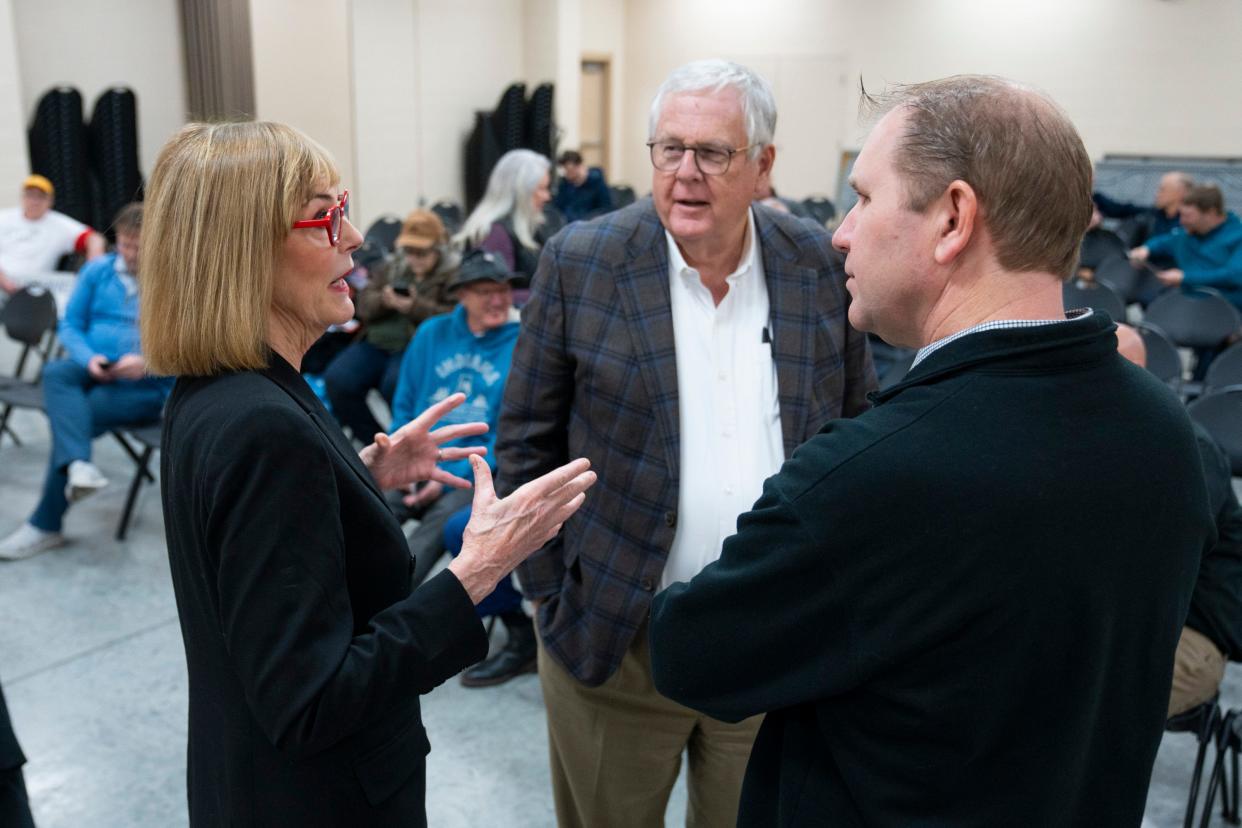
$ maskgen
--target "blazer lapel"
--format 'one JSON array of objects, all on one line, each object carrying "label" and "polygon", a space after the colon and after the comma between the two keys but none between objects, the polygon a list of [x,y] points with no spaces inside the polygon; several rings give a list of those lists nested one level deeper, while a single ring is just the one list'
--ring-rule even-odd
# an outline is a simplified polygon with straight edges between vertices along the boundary
[{"label": "blazer lapel", "polygon": [[769,297],[772,337],[772,355],[776,365],[783,443],[787,458],[804,439],[812,389],[816,328],[816,271],[812,268],[798,264],[798,249],[774,223],[765,219],[761,210],[754,210]]},{"label": "blazer lapel", "polygon": [[679,406],[678,383],[666,244],[662,226],[652,207],[642,215],[627,245],[628,260],[614,268],[613,275],[621,306],[633,344],[637,365],[655,415],[658,439],[665,451],[667,466],[675,487],[679,476]]},{"label": "blazer lapel", "polygon": [[340,457],[351,469],[365,486],[388,508],[384,497],[373,477],[350,442],[299,373],[277,354],[273,353],[269,367],[262,373],[283,390],[308,414]]}]

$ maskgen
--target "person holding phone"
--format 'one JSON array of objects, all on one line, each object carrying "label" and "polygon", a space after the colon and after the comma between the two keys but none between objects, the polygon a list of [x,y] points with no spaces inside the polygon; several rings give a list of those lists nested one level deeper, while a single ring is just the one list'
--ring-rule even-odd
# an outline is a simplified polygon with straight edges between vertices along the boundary
[{"label": "person holding phone", "polygon": [[0,559],[20,560],[66,544],[62,521],[71,503],[99,491],[109,481],[91,461],[92,438],[116,428],[157,422],[172,381],[167,378],[149,376],[138,333],[140,239],[143,213],[142,204],[132,203],[121,209],[115,218],[116,252],[90,262],[81,272],[58,329],[58,337],[69,358],[50,362],[44,367],[42,383],[45,407],[52,436],[52,452],[40,499],[29,519],[0,542]]},{"label": "person holding phone", "polygon": [[[178,377],[168,404],[161,458],[161,481],[168,549],[189,674],[188,795],[191,825],[425,826],[425,757],[429,750],[418,698],[485,654],[488,639],[474,608],[525,557],[553,536],[582,503],[594,477],[587,460],[573,460],[506,499],[496,498],[482,447],[451,443],[486,431],[483,423],[436,424],[466,401],[451,393],[398,430],[356,452],[298,372],[302,359],[327,326],[351,319],[354,310],[345,279],[363,237],[345,215],[349,197],[326,150],[292,127],[268,122],[188,124],[161,150],[147,190],[148,219],[142,334],[153,369]],[[447,569],[416,590],[409,588],[409,547],[381,492],[422,478],[457,489],[471,484],[439,463],[466,460],[475,478],[474,509],[463,550]]]},{"label": "person holding phone", "polygon": [[452,310],[454,303],[448,286],[459,265],[460,256],[449,247],[445,229],[438,215],[428,210],[415,210],[409,214],[397,239],[397,254],[386,259],[369,273],[366,285],[358,292],[356,312],[366,327],[362,338],[346,347],[328,366],[324,375],[328,398],[338,421],[360,445],[367,443],[383,428],[366,402],[367,394],[375,388],[391,407],[403,352],[420,324],[429,317]]}]

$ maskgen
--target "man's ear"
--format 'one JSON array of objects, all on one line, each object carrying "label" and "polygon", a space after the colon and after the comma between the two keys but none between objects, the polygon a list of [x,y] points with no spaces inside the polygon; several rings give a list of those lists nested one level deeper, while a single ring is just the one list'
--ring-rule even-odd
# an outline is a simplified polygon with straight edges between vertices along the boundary
[{"label": "man's ear", "polygon": [[761,186],[770,179],[771,174],[774,164],[776,149],[774,145],[768,144],[763,147],[757,160],[759,169],[759,175],[756,181],[756,192],[764,188]]},{"label": "man's ear", "polygon": [[969,184],[961,180],[953,180],[932,210],[936,211],[937,231],[937,242],[934,253],[934,259],[938,264],[947,265],[955,261],[968,246],[975,230],[979,207],[977,195]]}]

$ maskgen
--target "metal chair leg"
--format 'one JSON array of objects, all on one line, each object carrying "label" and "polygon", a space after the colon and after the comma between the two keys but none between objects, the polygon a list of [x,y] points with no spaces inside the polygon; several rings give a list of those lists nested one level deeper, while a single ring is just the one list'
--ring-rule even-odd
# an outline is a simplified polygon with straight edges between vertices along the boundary
[{"label": "metal chair leg", "polygon": [[[1219,739],[1219,733],[1217,726],[1219,719],[1219,708],[1214,707],[1197,734],[1199,743],[1188,799],[1187,809],[1184,820],[1184,828],[1193,828],[1195,814],[1207,748],[1212,739],[1213,733],[1217,733]],[[1216,787],[1216,783],[1223,747],[1218,747],[1217,761],[1214,763],[1212,773],[1210,777],[1204,819],[1209,818]],[[1217,741],[1219,745],[1223,745],[1223,741]]]},{"label": "metal chair leg", "polygon": [[[1220,726],[1216,730],[1216,754],[1209,777],[1209,781],[1200,822],[1200,828],[1208,828],[1211,822],[1213,806],[1218,787],[1223,788],[1225,769],[1224,758],[1229,746],[1229,734],[1235,713],[1231,712],[1220,720]],[[1192,801],[1194,796],[1193,791],[1197,786],[1199,773],[1201,769],[1201,762],[1196,765],[1196,778],[1192,786]],[[1200,758],[1204,755],[1201,749]],[[1187,814],[1189,819],[1192,814]]]},{"label": "metal chair leg", "polygon": [[153,480],[148,470],[148,465],[154,449],[148,446],[136,460],[138,467],[131,482],[116,535],[117,541],[123,541],[126,536],[134,505],[140,488],[144,480]]}]

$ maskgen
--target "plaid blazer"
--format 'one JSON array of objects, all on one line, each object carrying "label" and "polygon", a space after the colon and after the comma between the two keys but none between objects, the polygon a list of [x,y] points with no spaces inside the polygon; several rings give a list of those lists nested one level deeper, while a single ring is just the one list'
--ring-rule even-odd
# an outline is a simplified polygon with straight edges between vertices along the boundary
[{"label": "plaid blazer", "polygon": [[[519,580],[527,597],[547,599],[540,608],[539,629],[548,652],[581,682],[596,687],[613,674],[647,614],[676,531],[679,476],[679,402],[666,237],[649,198],[590,222],[572,224],[545,245],[522,320],[501,412],[496,446],[500,493],[506,495],[523,483],[577,456],[588,456],[599,479],[585,503],[557,537],[518,569]],[[830,420],[863,412],[876,382],[864,336],[848,325],[842,261],[822,227],[758,206],[754,208],[768,290],[785,456]]]}]

